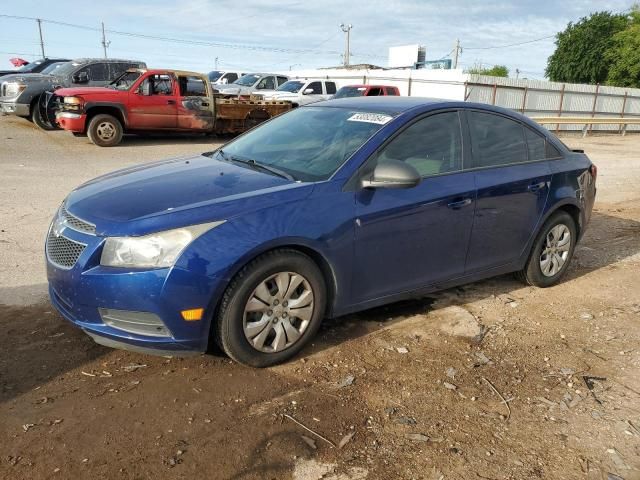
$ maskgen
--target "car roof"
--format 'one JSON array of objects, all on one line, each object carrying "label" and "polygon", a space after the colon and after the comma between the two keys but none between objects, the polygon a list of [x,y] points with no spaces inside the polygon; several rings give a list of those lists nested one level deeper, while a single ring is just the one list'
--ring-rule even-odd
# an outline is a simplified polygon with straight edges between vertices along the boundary
[{"label": "car roof", "polygon": [[336,99],[320,102],[316,102],[304,107],[306,108],[322,106],[351,109],[364,109],[374,112],[385,113],[391,115],[396,115],[414,108],[440,104],[451,103],[451,101],[442,99],[419,97],[381,96],[376,96],[372,97],[351,97]]},{"label": "car roof", "polygon": [[137,60],[122,59],[108,58],[109,59],[101,58],[78,58],[71,61],[79,64],[90,63],[94,63],[98,62],[103,63],[136,63],[141,64],[145,62]]},{"label": "car roof", "polygon": [[383,87],[388,88],[398,88],[396,87],[391,85],[377,84],[349,84],[351,85],[346,85],[340,88],[381,88]]}]

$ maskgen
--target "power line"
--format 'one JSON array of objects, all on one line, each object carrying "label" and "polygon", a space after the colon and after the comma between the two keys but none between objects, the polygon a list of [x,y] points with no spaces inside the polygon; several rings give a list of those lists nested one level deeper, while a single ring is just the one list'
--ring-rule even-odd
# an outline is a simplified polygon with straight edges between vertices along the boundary
[{"label": "power line", "polygon": [[467,50],[481,50],[496,49],[512,47],[536,42],[556,37],[555,33],[554,35],[550,35],[527,41],[516,43],[504,45],[500,45],[483,47],[463,47]]}]

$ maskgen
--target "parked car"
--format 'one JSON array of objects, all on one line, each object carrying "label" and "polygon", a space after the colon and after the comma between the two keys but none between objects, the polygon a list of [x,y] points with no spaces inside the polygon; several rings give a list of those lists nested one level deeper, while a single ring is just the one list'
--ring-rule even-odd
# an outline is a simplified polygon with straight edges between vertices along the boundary
[{"label": "parked car", "polygon": [[129,68],[143,68],[147,65],[143,62],[129,60],[107,59],[90,59],[86,58],[71,61],[57,68],[50,74],[20,74],[8,75],[0,79],[0,112],[5,114],[16,115],[32,119],[35,124],[44,129],[50,129],[54,128],[47,120],[46,112],[44,108],[43,93],[62,86],[102,86],[109,83]]},{"label": "parked car", "polygon": [[243,73],[228,71],[219,71],[215,70],[208,73],[208,78],[211,84],[216,85],[224,85],[233,83],[245,74]]},{"label": "parked car", "polygon": [[273,90],[288,81],[288,77],[281,75],[262,73],[251,73],[243,76],[231,84],[218,86],[217,89],[221,94],[228,95],[248,95],[254,92],[265,90]]},{"label": "parked car", "polygon": [[289,80],[275,90],[268,90],[259,92],[258,95],[267,100],[277,100],[288,101],[292,103],[293,107],[296,107],[323,100],[329,99],[332,95],[336,93],[336,85],[334,81],[326,80]]},{"label": "parked car", "polygon": [[38,73],[42,73],[45,68],[54,63],[67,62],[71,60],[67,59],[55,59],[43,58],[24,65],[18,69],[8,70],[0,70],[0,77],[7,75],[17,74]]},{"label": "parked car", "polygon": [[400,96],[399,88],[393,86],[377,85],[351,85],[347,86],[341,87],[333,98],[337,99],[340,98],[366,96]]},{"label": "parked car", "polygon": [[164,69],[145,70],[132,68],[106,87],[79,87],[58,89],[51,100],[55,105],[47,110],[55,112],[52,122],[77,135],[87,135],[95,145],[107,147],[119,144],[124,133],[142,134],[157,131],[220,133],[239,133],[255,126],[261,122],[289,110],[292,105],[284,102],[240,102],[234,99],[224,100],[215,97],[207,76],[198,73]]},{"label": "parked car", "polygon": [[133,167],[100,177],[72,190],[55,215],[46,240],[47,271],[51,301],[65,317],[103,345],[166,354],[203,352],[211,337],[232,359],[261,368],[289,359],[309,343],[325,317],[334,317],[500,274],[515,272],[528,284],[546,288],[561,280],[590,218],[596,191],[596,168],[582,151],[572,151],[535,122],[513,111],[484,104],[400,97],[343,99],[315,103],[274,118],[216,150],[196,156]]}]

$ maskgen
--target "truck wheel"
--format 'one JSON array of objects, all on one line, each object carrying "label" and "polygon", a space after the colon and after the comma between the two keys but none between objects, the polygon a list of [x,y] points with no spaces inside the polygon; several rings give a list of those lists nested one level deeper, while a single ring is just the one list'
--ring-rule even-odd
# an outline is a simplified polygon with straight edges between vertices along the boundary
[{"label": "truck wheel", "polygon": [[270,117],[269,113],[263,110],[254,110],[249,113],[245,119],[245,129],[248,130],[253,128],[263,122],[269,119]]},{"label": "truck wheel", "polygon": [[50,131],[59,129],[59,127],[52,125],[43,117],[42,112],[42,108],[40,107],[40,103],[41,102],[37,101],[33,103],[31,110],[31,114],[30,118],[34,124],[38,126],[42,130]]},{"label": "truck wheel", "polygon": [[91,119],[87,130],[87,134],[89,138],[95,145],[103,147],[109,147],[114,146],[120,143],[123,135],[123,129],[122,125],[118,119],[111,115],[105,114],[98,114]]}]

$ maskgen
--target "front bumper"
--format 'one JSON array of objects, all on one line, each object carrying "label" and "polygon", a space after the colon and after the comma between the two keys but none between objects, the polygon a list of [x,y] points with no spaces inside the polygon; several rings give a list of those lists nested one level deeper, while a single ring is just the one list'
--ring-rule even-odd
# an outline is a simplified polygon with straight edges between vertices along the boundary
[{"label": "front bumper", "polygon": [[[164,355],[181,355],[205,352],[208,345],[210,321],[213,314],[213,293],[217,288],[216,279],[175,267],[152,270],[129,270],[105,267],[99,264],[105,238],[65,228],[60,235],[86,246],[72,267],[62,267],[52,262],[47,253],[47,273],[51,303],[66,319],[87,333],[98,343],[113,347]],[[159,317],[166,328],[161,335],[147,335],[124,330],[113,326],[113,322],[104,321],[100,311],[105,309],[126,312],[144,312]],[[180,311],[195,308],[205,308],[205,313],[200,321],[187,321],[182,318]]]},{"label": "front bumper", "polygon": [[65,112],[60,112],[55,115],[56,122],[60,127],[66,130],[74,132],[82,133],[85,131],[86,121],[86,115],[77,113]]},{"label": "front bumper", "polygon": [[18,103],[10,101],[0,101],[0,111],[5,115],[15,115],[25,117],[29,117],[30,113],[30,105],[26,104]]}]

